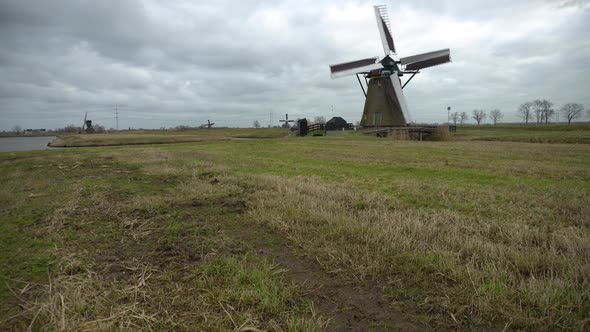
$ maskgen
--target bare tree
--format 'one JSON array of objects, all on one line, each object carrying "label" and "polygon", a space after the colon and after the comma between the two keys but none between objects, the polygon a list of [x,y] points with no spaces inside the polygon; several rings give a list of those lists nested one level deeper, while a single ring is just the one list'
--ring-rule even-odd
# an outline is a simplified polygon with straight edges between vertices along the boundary
[{"label": "bare tree", "polygon": [[462,126],[467,119],[468,121],[468,116],[466,112],[462,112],[460,115],[460,123]]},{"label": "bare tree", "polygon": [[64,127],[64,132],[69,133],[77,133],[82,130],[79,127],[72,124],[71,124]]},{"label": "bare tree", "polygon": [[[545,124],[547,125],[550,118],[552,118],[555,113],[555,110],[552,108],[548,108],[544,110],[545,117]],[[552,106],[552,103],[551,104]]]},{"label": "bare tree", "polygon": [[260,128],[261,126],[259,121],[257,120],[256,119],[253,123],[254,128]]},{"label": "bare tree", "polygon": [[105,127],[99,124],[93,124],[94,133],[105,133],[106,131]]},{"label": "bare tree", "polygon": [[457,112],[455,112],[451,114],[451,119],[453,122],[456,127],[458,120],[459,122],[460,116],[461,115]]},{"label": "bare tree", "polygon": [[325,117],[323,116],[317,116],[315,117],[314,118],[314,124],[325,124],[326,122]]},{"label": "bare tree", "polygon": [[22,130],[22,127],[20,125],[16,125],[12,127],[12,131],[18,135],[19,135]]},{"label": "bare tree", "polygon": [[533,111],[535,116],[536,123],[539,124],[543,122],[543,104],[541,100],[539,99],[537,99],[532,102]]},{"label": "bare tree", "polygon": [[537,124],[542,124],[544,120],[546,125],[550,117],[554,115],[554,110],[552,109],[553,103],[546,99],[540,100],[538,99],[533,101],[533,108]]},{"label": "bare tree", "polygon": [[496,125],[498,120],[501,120],[499,119],[503,118],[503,113],[498,109],[492,109],[489,114],[491,119],[492,119],[494,125]]},{"label": "bare tree", "polygon": [[473,110],[472,113],[472,118],[476,121],[478,126],[480,125],[481,121],[485,119],[487,115],[485,111],[483,110]]},{"label": "bare tree", "polygon": [[569,126],[573,120],[575,120],[581,118],[583,113],[584,107],[583,105],[576,103],[568,103],[564,105],[563,105],[560,110],[562,114],[566,117]]},{"label": "bare tree", "polygon": [[525,102],[519,106],[518,111],[517,111],[523,120],[524,124],[527,125],[530,118],[531,118],[532,114],[533,102]]}]

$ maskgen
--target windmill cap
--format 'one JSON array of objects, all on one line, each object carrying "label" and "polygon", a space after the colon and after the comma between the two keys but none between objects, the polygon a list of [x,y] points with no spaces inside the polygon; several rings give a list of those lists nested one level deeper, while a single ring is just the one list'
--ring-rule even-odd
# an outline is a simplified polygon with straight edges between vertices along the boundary
[{"label": "windmill cap", "polygon": [[393,59],[388,55],[389,56],[385,56],[380,62],[383,66],[391,66],[395,65],[396,61]]}]

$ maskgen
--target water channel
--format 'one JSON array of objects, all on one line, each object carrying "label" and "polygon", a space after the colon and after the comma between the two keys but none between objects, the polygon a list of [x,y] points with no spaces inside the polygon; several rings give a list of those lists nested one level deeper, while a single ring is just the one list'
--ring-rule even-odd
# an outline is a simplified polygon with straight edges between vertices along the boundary
[{"label": "water channel", "polygon": [[51,149],[46,145],[57,137],[53,136],[42,136],[40,137],[0,137],[0,152],[26,151],[37,150],[42,150]]}]

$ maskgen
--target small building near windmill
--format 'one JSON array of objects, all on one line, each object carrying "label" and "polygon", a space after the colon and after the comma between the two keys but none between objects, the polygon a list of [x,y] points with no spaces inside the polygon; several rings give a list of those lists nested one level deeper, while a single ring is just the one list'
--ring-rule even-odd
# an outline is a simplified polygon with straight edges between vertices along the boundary
[{"label": "small building near windmill", "polygon": [[349,129],[349,125],[346,120],[340,117],[332,117],[326,124],[326,129],[330,131],[337,130]]}]

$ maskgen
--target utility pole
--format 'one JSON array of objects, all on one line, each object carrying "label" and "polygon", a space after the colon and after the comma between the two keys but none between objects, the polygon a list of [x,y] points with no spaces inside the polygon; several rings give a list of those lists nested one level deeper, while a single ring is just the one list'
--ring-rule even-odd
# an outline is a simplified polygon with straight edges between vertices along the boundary
[{"label": "utility pole", "polygon": [[118,123],[119,116],[118,116],[119,114],[117,105],[115,105],[115,114],[116,124],[116,128],[117,132],[119,130]]},{"label": "utility pole", "polygon": [[450,124],[450,112],[451,108],[449,105],[447,108],[448,114],[448,118],[447,123]]}]

